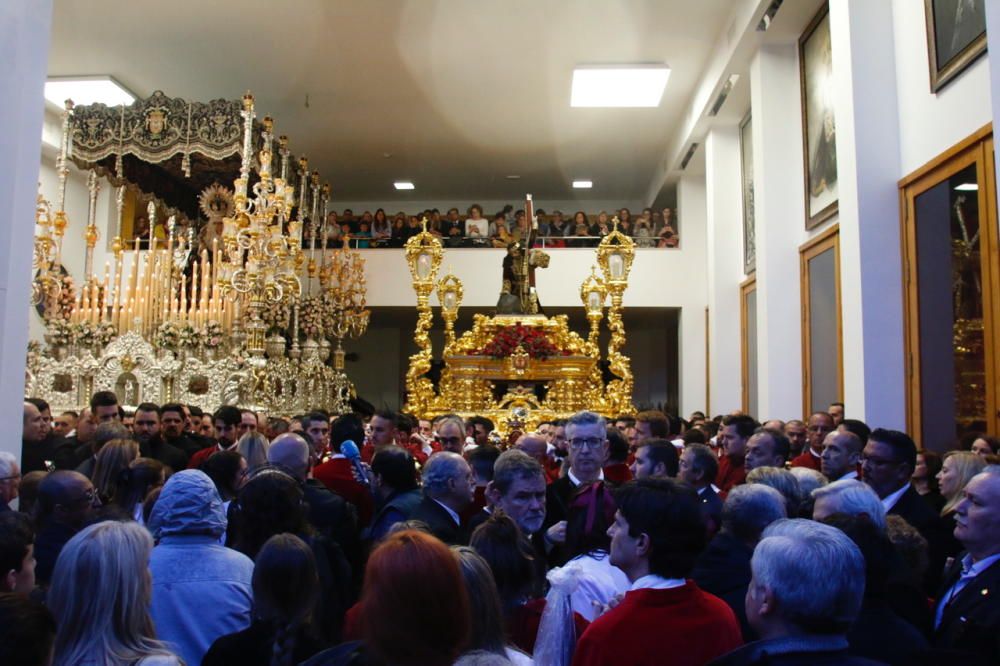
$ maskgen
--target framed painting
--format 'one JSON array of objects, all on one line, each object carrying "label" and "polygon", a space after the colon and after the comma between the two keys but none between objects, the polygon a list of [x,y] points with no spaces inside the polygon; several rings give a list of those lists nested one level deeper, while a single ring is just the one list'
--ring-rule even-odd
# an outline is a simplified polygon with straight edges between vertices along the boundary
[{"label": "framed painting", "polygon": [[811,230],[837,213],[838,199],[837,157],[836,152],[836,127],[833,102],[834,101],[832,55],[828,8],[825,4],[799,39],[799,52],[805,183],[806,228]]},{"label": "framed painting", "polygon": [[755,232],[754,199],[753,153],[752,132],[752,118],[749,113],[740,125],[741,180],[742,184],[743,224],[744,274],[751,274],[755,269]]},{"label": "framed painting", "polygon": [[928,47],[930,82],[931,92],[936,93],[985,53],[987,48],[985,0],[925,0],[925,17]]}]

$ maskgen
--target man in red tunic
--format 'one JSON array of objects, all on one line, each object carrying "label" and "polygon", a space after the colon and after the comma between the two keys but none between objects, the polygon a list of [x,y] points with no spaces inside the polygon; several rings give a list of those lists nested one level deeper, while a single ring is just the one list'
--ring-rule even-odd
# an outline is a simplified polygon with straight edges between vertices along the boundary
[{"label": "man in red tunic", "polygon": [[757,424],[752,417],[741,415],[729,415],[724,418],[717,436],[717,441],[721,452],[718,475],[715,482],[721,493],[725,493],[734,486],[744,483],[746,478],[745,459],[747,442],[757,428]]},{"label": "man in red tunic", "polygon": [[833,416],[825,412],[816,412],[810,416],[807,429],[807,440],[808,448],[790,462],[792,467],[806,467],[821,472],[821,460],[824,438],[835,429]]},{"label": "man in red tunic", "polygon": [[356,507],[360,526],[368,526],[374,511],[374,502],[372,493],[369,487],[359,481],[356,477],[353,464],[340,451],[341,443],[350,440],[356,443],[364,439],[364,428],[359,418],[351,413],[337,418],[330,427],[330,443],[333,454],[328,460],[313,469],[313,478],[324,484],[328,489],[342,497]]},{"label": "man in red tunic", "polygon": [[693,581],[686,579],[704,545],[705,532],[700,513],[700,499],[688,484],[669,478],[647,478],[628,483],[614,493],[618,508],[613,526],[608,530],[611,541],[610,562],[625,573],[632,585],[620,603],[593,622],[580,638],[574,655],[573,666],[627,665],[632,666],[691,666],[702,665],[742,644],[739,625],[731,609],[720,599],[699,589]]}]

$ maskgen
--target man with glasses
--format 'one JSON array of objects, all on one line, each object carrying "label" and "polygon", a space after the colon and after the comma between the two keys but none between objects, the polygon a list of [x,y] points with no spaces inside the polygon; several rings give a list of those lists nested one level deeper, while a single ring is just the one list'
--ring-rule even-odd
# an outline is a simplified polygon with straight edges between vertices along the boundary
[{"label": "man with glasses", "polygon": [[810,416],[807,427],[807,440],[808,448],[790,462],[792,467],[806,467],[821,472],[821,459],[823,448],[823,443],[827,435],[835,429],[834,419],[828,412],[816,412]]},{"label": "man with glasses", "polygon": [[565,537],[565,523],[571,498],[579,487],[604,479],[603,467],[608,455],[607,425],[604,418],[594,412],[582,411],[573,415],[566,423],[565,430],[569,451],[569,467],[566,475],[550,484],[547,489],[546,510],[546,528],[562,523],[563,527],[554,534],[553,542],[560,543]]},{"label": "man with glasses", "polygon": [[90,480],[76,471],[58,470],[48,474],[38,486],[37,511],[38,530],[35,542],[36,580],[41,587],[47,585],[50,579],[60,552],[65,545],[90,519],[94,510],[102,504]]},{"label": "man with glasses", "polygon": [[914,442],[905,432],[876,428],[871,434],[864,448],[861,461],[863,481],[873,489],[879,497],[887,514],[900,516],[921,533],[928,542],[930,562],[925,580],[925,591],[933,594],[942,571],[946,557],[942,522],[928,502],[912,487],[910,480],[916,465],[917,450]]}]

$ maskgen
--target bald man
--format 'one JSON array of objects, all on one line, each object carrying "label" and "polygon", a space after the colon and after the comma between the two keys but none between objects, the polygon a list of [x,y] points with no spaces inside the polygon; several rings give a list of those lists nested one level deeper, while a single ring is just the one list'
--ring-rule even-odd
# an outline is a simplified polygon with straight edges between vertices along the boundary
[{"label": "bald man", "polygon": [[821,472],[832,482],[847,479],[860,480],[858,473],[858,467],[864,444],[856,435],[848,431],[837,430],[828,434],[824,439],[821,457]]},{"label": "bald man", "polygon": [[302,485],[305,501],[308,506],[308,519],[315,529],[338,542],[354,569],[360,563],[360,547],[357,535],[357,513],[354,507],[343,498],[330,490],[321,482],[310,477],[314,459],[309,443],[299,434],[287,432],[276,437],[267,449],[267,459],[270,464],[280,466],[295,477]]},{"label": "bald man", "polygon": [[90,479],[75,471],[57,470],[48,474],[39,485],[36,511],[38,527],[35,543],[36,579],[39,585],[48,585],[58,556],[64,546],[92,517],[94,509],[100,506],[101,502]]}]

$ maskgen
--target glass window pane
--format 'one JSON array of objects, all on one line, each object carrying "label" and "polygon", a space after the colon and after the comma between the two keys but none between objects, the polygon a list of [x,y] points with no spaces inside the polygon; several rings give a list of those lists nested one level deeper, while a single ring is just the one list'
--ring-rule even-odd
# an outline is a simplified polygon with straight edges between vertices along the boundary
[{"label": "glass window pane", "polygon": [[809,354],[811,374],[811,399],[810,412],[825,411],[831,403],[842,400],[839,394],[838,318],[836,260],[836,251],[832,247],[810,258],[806,266],[809,273],[809,309],[810,345]]}]

